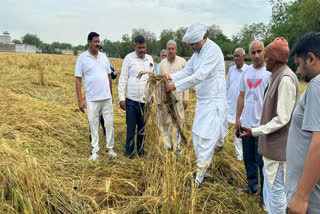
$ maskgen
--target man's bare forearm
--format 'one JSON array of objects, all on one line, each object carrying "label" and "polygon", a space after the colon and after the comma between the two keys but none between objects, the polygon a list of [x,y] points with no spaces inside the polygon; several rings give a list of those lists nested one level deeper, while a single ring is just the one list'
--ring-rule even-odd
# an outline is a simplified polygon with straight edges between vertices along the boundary
[{"label": "man's bare forearm", "polygon": [[238,95],[237,105],[236,120],[236,122],[239,121],[244,107],[244,100],[245,92],[240,92],[239,97]]},{"label": "man's bare forearm", "polygon": [[81,101],[82,99],[81,86],[82,78],[80,77],[76,77],[75,84],[77,97],[78,101]]},{"label": "man's bare forearm", "polygon": [[320,178],[320,170],[316,170],[315,167],[320,165],[320,133],[318,130],[317,132],[313,132],[312,138],[312,142],[309,149],[303,173],[299,182],[296,194],[300,196],[302,198],[306,200],[308,200],[309,197],[312,191],[319,180]]}]

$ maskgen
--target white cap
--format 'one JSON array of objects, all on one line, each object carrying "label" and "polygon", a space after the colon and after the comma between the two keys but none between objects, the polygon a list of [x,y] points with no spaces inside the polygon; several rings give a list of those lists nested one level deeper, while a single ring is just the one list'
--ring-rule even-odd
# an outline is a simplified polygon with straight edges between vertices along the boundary
[{"label": "white cap", "polygon": [[203,39],[205,34],[207,31],[207,27],[205,25],[201,24],[194,24],[189,27],[188,28],[182,40],[187,43],[191,44],[199,42]]}]

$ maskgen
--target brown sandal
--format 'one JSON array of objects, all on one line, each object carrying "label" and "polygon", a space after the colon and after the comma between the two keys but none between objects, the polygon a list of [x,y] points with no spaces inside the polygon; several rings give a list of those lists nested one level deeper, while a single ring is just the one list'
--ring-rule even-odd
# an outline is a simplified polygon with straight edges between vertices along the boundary
[{"label": "brown sandal", "polygon": [[267,210],[263,202],[262,203],[261,201],[260,206],[263,212],[267,213]]},{"label": "brown sandal", "polygon": [[215,152],[216,151],[218,152],[222,150],[224,146],[216,146],[215,148]]}]

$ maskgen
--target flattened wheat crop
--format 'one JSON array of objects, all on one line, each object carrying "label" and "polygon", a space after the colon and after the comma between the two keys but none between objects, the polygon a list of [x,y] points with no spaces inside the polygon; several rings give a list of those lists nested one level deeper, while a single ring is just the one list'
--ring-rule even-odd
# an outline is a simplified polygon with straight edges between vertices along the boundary
[{"label": "flattened wheat crop", "polygon": [[[194,90],[190,91],[190,99],[183,130],[188,140],[182,144],[182,152],[180,157],[176,157],[175,153],[163,150],[163,142],[157,128],[155,109],[153,104],[150,109],[145,142],[146,158],[135,157],[128,159],[124,157],[126,131],[125,112],[120,109],[117,91],[118,79],[113,82],[115,141],[115,149],[119,158],[113,159],[105,154],[105,140],[100,129],[100,156],[97,162],[88,161],[91,152],[87,115],[78,110],[75,88],[74,72],[76,56],[0,53],[0,178],[0,213],[191,213],[259,213],[258,199],[254,196],[238,196],[235,190],[246,186],[243,163],[235,159],[232,126],[226,137],[224,150],[215,154],[210,168],[212,173],[199,189],[192,186],[196,167],[195,153],[191,141],[191,132],[196,100]],[[122,59],[111,59],[116,70],[120,72]]]}]

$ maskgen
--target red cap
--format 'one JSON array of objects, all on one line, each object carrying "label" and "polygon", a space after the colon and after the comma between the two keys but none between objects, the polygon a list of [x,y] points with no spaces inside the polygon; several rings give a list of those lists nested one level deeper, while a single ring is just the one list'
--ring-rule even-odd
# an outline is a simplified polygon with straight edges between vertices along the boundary
[{"label": "red cap", "polygon": [[275,60],[279,62],[288,63],[289,53],[290,52],[289,49],[288,43],[283,37],[279,37],[277,38],[265,48],[265,54],[266,56]]}]

